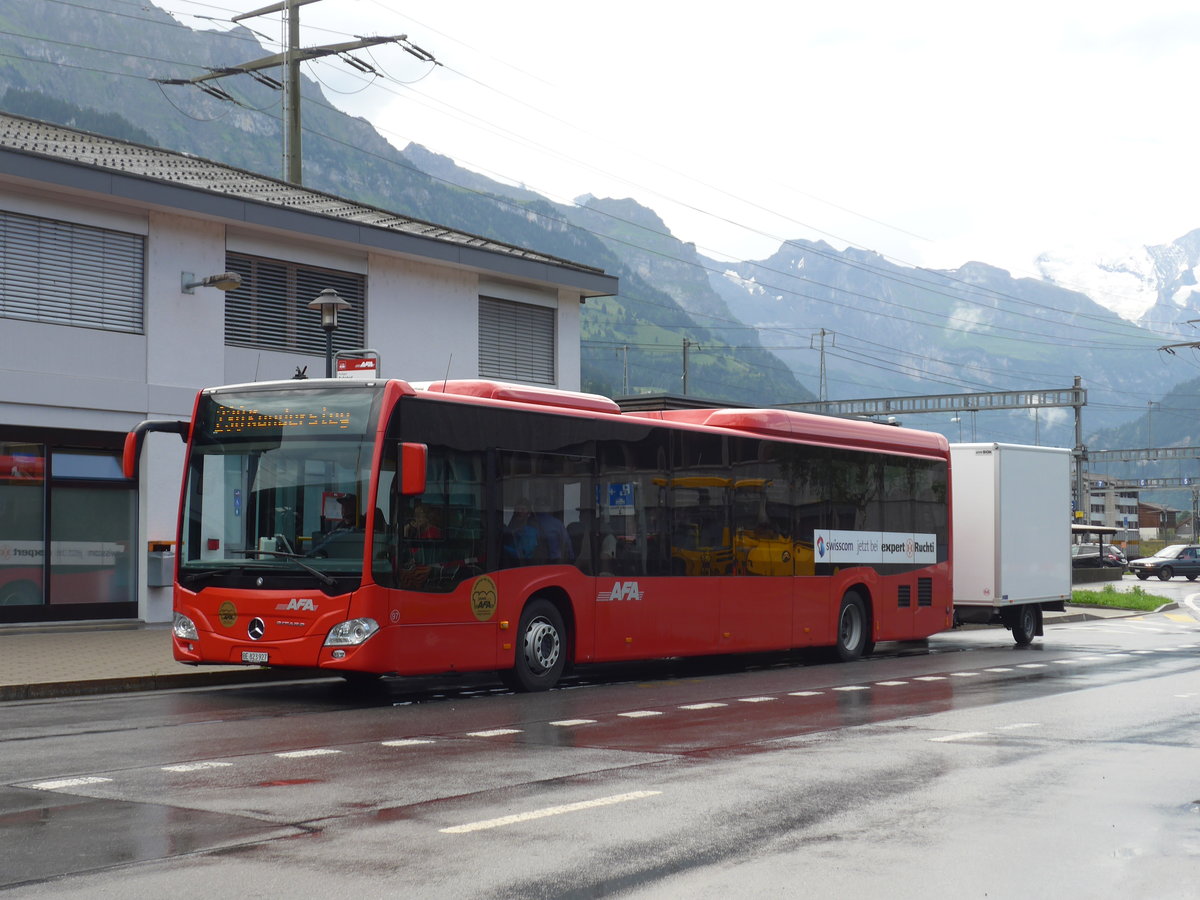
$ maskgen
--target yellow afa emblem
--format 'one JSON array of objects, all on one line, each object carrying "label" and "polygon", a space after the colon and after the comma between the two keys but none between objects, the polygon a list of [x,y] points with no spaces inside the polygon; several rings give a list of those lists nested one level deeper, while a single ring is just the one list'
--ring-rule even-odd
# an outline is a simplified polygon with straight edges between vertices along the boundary
[{"label": "yellow afa emblem", "polygon": [[498,593],[495,582],[487,575],[477,578],[473,584],[471,592],[471,605],[473,613],[477,620],[482,622],[490,620],[494,616],[497,606]]}]

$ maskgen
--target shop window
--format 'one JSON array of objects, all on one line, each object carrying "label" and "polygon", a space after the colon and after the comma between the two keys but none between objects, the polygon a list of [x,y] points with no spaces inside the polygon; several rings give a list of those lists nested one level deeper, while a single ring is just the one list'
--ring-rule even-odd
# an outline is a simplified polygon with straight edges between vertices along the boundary
[{"label": "shop window", "polygon": [[44,599],[44,566],[45,450],[42,445],[26,443],[0,442],[0,607],[26,607],[42,604]]},{"label": "shop window", "polygon": [[50,598],[52,605],[114,603],[129,601],[133,595],[135,559],[131,551],[135,525],[134,493],[129,490],[92,486],[55,484],[51,496]]}]

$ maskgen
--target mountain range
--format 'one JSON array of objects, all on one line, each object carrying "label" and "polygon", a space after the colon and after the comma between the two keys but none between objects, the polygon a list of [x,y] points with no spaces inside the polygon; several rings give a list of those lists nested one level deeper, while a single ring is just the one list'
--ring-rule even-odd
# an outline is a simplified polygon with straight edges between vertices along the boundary
[{"label": "mountain range", "polygon": [[[1200,319],[1200,230],[1171,243],[1101,257],[1047,252],[1036,261],[1041,278],[1019,278],[979,261],[949,271],[900,266],[870,251],[799,239],[784,242],[769,258],[731,263],[709,258],[668,229],[655,211],[631,199],[584,196],[569,205],[487,178],[415,143],[397,150],[368,121],[339,112],[307,77],[302,80],[305,186],[601,268],[620,278],[620,296],[590,302],[583,311],[583,388],[615,396],[647,392],[682,393],[686,369],[688,393],[714,401],[759,406],[829,399],[1070,387],[1078,375],[1089,392],[1084,441],[1092,447],[1117,447],[1152,424],[1156,444],[1200,445],[1192,351],[1181,347],[1174,358],[1157,350],[1165,343],[1200,338],[1187,319]],[[191,30],[148,2],[134,6],[121,0],[90,0],[84,5],[46,2],[9,4],[0,17],[0,107],[9,112],[201,156],[269,176],[279,176],[281,140],[278,92],[244,75],[220,80],[237,104],[213,99],[193,87],[164,86],[155,79],[186,77],[269,53],[245,27],[225,32]],[[904,424],[941,431],[952,438],[1074,445],[1074,423],[1068,409],[990,413],[961,417],[915,416]]]}]

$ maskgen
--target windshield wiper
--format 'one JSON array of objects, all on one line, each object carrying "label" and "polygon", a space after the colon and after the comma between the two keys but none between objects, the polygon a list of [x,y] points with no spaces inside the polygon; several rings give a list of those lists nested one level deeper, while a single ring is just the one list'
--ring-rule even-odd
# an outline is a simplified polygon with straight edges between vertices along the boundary
[{"label": "windshield wiper", "polygon": [[232,568],[226,567],[205,569],[198,571],[191,571],[185,567],[181,567],[180,572],[180,579],[189,578],[193,583],[206,580],[215,576],[225,574],[231,571],[242,573],[245,570],[241,567]]},{"label": "windshield wiper", "polygon": [[334,578],[303,561],[299,554],[281,551],[259,550],[245,550],[237,552],[243,552],[249,555],[265,555],[287,559],[295,563],[318,579],[323,585],[332,586],[337,583]]}]

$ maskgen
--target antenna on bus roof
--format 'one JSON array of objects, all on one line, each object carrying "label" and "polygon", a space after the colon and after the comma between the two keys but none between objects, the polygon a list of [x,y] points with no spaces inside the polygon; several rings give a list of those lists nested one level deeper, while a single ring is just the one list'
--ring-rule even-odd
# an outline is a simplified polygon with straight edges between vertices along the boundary
[{"label": "antenna on bus roof", "polygon": [[453,353],[450,353],[447,364],[446,371],[443,381],[443,388],[442,392],[445,392],[446,385],[448,381],[448,377],[452,362],[453,357]]}]

